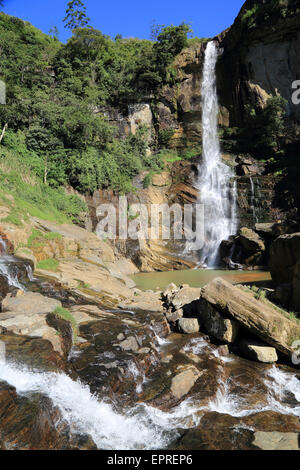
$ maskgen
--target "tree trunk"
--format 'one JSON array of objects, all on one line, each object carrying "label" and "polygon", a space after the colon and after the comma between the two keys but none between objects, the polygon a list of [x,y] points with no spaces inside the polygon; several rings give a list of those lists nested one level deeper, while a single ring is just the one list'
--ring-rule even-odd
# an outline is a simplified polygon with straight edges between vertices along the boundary
[{"label": "tree trunk", "polygon": [[1,143],[5,134],[6,130],[8,126],[7,122],[6,124],[5,124],[0,137],[0,143]]}]

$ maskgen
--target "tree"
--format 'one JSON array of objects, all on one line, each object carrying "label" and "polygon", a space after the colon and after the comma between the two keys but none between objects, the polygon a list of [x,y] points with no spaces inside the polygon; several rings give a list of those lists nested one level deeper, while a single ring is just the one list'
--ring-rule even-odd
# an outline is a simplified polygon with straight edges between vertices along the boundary
[{"label": "tree", "polygon": [[49,35],[58,40],[59,40],[59,31],[57,27],[58,26],[53,26],[55,27],[50,28],[49,33]]},{"label": "tree", "polygon": [[83,28],[89,24],[90,18],[87,17],[86,12],[86,8],[81,0],[73,0],[68,3],[68,7],[66,11],[66,17],[62,21],[66,23],[64,27],[73,30],[79,28]]}]

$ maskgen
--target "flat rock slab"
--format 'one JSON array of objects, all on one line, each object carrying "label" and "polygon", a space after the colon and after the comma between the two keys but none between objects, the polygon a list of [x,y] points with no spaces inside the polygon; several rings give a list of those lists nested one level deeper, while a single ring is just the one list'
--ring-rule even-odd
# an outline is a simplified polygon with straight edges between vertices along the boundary
[{"label": "flat rock slab", "polygon": [[211,305],[223,315],[236,320],[260,339],[285,354],[291,356],[292,350],[292,345],[295,340],[300,339],[300,324],[294,321],[290,320],[282,313],[270,304],[255,299],[252,294],[232,285],[220,278],[216,278],[210,283],[202,289],[202,297],[207,303]]},{"label": "flat rock slab", "polygon": [[21,314],[26,315],[45,314],[52,313],[56,308],[61,306],[61,302],[57,300],[50,298],[44,296],[38,293],[26,292],[22,294],[14,297],[10,294],[3,300],[2,305],[2,312],[0,315],[0,319],[5,319],[11,317],[11,315],[9,316],[5,315],[6,312],[11,312],[15,315]]}]

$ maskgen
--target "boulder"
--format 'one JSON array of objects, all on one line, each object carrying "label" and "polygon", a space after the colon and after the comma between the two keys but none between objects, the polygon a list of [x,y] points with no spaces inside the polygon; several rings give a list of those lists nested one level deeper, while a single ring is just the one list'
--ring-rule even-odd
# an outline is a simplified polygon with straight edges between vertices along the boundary
[{"label": "boulder", "polygon": [[285,354],[290,356],[292,353],[292,345],[295,339],[300,339],[300,324],[291,320],[269,302],[267,303],[254,298],[250,291],[248,292],[243,289],[233,286],[221,278],[217,278],[202,289],[202,298],[210,305],[219,312],[219,316],[232,318],[263,341]]},{"label": "boulder", "polygon": [[129,337],[120,343],[120,346],[122,350],[127,351],[131,351],[136,352],[140,349],[137,341],[134,336],[131,336]]},{"label": "boulder", "polygon": [[241,349],[248,358],[264,363],[273,363],[277,362],[278,358],[277,353],[275,348],[266,346],[264,344],[251,341],[246,341],[246,340],[241,343]]},{"label": "boulder", "polygon": [[175,323],[182,318],[184,314],[183,309],[180,309],[174,312],[170,311],[169,310],[166,314],[166,318],[169,323]]},{"label": "boulder", "polygon": [[300,450],[299,440],[300,434],[287,432],[288,433],[276,432],[266,432],[258,431],[254,434],[255,438],[253,444],[259,448],[263,450]]},{"label": "boulder", "polygon": [[185,310],[190,306],[192,310],[192,306],[191,304],[195,301],[199,300],[201,293],[201,288],[192,288],[187,286],[183,286],[177,293],[176,292],[172,300],[172,307],[176,310],[183,308]]},{"label": "boulder", "polygon": [[191,366],[178,374],[172,379],[171,388],[172,395],[176,398],[179,399],[188,394],[198,379],[202,375],[195,366]]},{"label": "boulder", "polygon": [[[237,337],[239,330],[239,326],[237,322],[233,319],[224,316],[224,313],[220,313],[217,309],[203,298],[198,305],[198,309],[200,321],[201,325],[203,325],[209,334],[222,341],[229,344],[234,343]],[[218,306],[219,309],[221,307],[221,303]]]},{"label": "boulder", "polygon": [[180,332],[188,334],[198,333],[199,331],[199,324],[198,319],[194,318],[180,318],[178,322],[178,327]]},{"label": "boulder", "polygon": [[244,227],[240,229],[239,234],[239,240],[245,251],[251,254],[262,251],[265,251],[265,246],[263,241],[256,232],[255,232],[251,229]]}]

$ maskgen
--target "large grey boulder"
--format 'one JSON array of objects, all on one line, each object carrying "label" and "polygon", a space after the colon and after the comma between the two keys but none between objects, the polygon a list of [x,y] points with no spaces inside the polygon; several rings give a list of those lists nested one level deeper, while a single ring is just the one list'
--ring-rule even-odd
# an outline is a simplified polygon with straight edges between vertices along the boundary
[{"label": "large grey boulder", "polygon": [[198,319],[194,318],[180,318],[178,322],[178,327],[180,332],[188,334],[198,333],[199,331],[199,324]]}]

